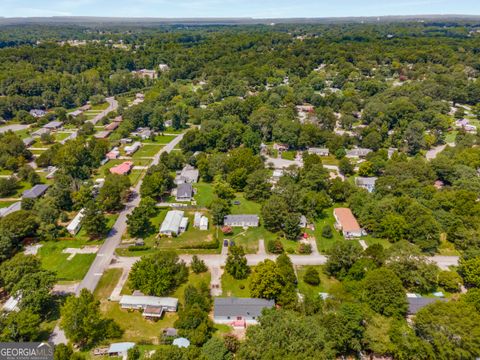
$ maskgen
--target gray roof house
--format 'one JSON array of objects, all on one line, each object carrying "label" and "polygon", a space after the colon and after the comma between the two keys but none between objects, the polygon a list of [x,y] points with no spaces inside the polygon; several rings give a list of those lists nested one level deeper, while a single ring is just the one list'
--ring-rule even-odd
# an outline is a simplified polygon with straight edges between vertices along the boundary
[{"label": "gray roof house", "polygon": [[375,188],[375,184],[377,180],[377,177],[355,177],[355,185],[366,190],[371,193],[372,192],[373,192]]},{"label": "gray roof house", "polygon": [[31,134],[33,138],[34,137],[39,137],[44,134],[48,134],[50,133],[50,129],[42,127]]},{"label": "gray roof house", "polygon": [[373,151],[371,149],[361,148],[353,148],[355,149],[347,150],[346,153],[346,157],[349,158],[362,158],[366,156],[369,153]]},{"label": "gray roof house", "polygon": [[437,301],[446,301],[446,299],[444,298],[436,298],[414,297],[407,297],[408,307],[407,314],[410,315],[414,315],[420,310],[424,307],[428,305]]},{"label": "gray roof house", "polygon": [[49,129],[53,130],[61,128],[63,124],[63,122],[59,121],[52,121],[43,126],[43,128]]},{"label": "gray roof house", "polygon": [[32,137],[28,137],[22,140],[25,146],[28,147],[32,145],[35,141]]},{"label": "gray roof house", "polygon": [[178,175],[176,176],[175,181],[176,184],[187,183],[195,183],[198,181],[199,175],[199,170],[195,168],[190,165],[186,165]]},{"label": "gray roof house", "polygon": [[176,196],[176,200],[179,201],[191,201],[193,196],[193,188],[191,184],[189,183],[182,183],[184,184],[179,184],[177,187]]},{"label": "gray roof house", "polygon": [[239,227],[258,227],[259,225],[259,217],[256,215],[228,215],[224,217],[224,226]]},{"label": "gray roof house", "polygon": [[8,215],[17,211],[21,210],[21,202],[19,201],[17,202],[16,202],[7,207],[1,208],[0,209],[0,218]]},{"label": "gray roof house", "polygon": [[24,191],[22,195],[22,198],[31,198],[35,199],[41,197],[48,190],[49,186],[50,185],[43,184],[39,184],[34,186],[30,189]]},{"label": "gray roof house", "polygon": [[245,327],[245,326],[257,323],[258,318],[261,314],[263,309],[268,308],[273,308],[275,304],[274,300],[269,300],[253,298],[237,298],[233,297],[221,298],[214,298],[214,322],[232,325],[236,327]]},{"label": "gray roof house", "polygon": [[308,148],[308,153],[310,154],[314,154],[320,156],[328,156],[329,154],[329,149],[327,148]]}]

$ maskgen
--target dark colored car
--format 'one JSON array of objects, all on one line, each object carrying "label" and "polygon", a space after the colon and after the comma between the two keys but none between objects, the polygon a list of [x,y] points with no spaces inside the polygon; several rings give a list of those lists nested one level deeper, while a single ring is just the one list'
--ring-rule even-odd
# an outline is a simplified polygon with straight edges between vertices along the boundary
[{"label": "dark colored car", "polygon": [[229,243],[227,239],[226,238],[223,242],[223,246],[226,247],[228,247],[228,243]]}]

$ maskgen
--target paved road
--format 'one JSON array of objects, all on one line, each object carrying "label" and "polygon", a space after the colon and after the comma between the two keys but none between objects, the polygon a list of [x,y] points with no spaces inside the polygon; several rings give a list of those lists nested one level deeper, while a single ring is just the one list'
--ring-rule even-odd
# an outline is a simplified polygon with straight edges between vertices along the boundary
[{"label": "paved road", "polygon": [[[134,197],[130,202],[126,204],[125,209],[121,211],[113,227],[99,250],[95,259],[86,275],[76,290],[77,296],[83,288],[87,289],[93,292],[105,270],[111,262],[116,249],[120,243],[122,235],[126,230],[127,226],[126,224],[127,216],[133,209],[139,205],[140,201],[139,191],[142,183],[142,178],[133,190]],[[184,134],[180,134],[157,153],[151,165],[158,164],[160,156],[163,152],[169,152],[180,142]]]},{"label": "paved road", "polygon": [[30,127],[30,125],[18,124],[14,124],[10,125],[0,126],[0,133],[4,133],[11,130],[12,131],[14,132],[26,129]]},{"label": "paved road", "polygon": [[118,102],[114,97],[110,97],[105,99],[109,104],[108,108],[104,110],[95,116],[93,119],[89,120],[89,122],[93,123],[94,125],[103,118],[109,113],[116,110],[118,107]]}]

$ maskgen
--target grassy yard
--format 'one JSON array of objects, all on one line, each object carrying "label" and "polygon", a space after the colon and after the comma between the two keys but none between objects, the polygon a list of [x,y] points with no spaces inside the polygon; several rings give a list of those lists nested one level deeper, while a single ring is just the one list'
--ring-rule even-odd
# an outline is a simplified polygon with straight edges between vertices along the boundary
[{"label": "grassy yard", "polygon": [[[211,242],[215,237],[217,231],[215,227],[211,225],[211,220],[209,217],[209,230],[203,231],[193,227],[194,219],[194,211],[189,211],[184,214],[189,218],[188,230],[176,237],[158,237],[158,231],[169,209],[160,209],[155,217],[151,218],[155,231],[144,239],[145,245],[151,248],[147,250],[137,251],[130,251],[126,248],[120,249],[117,250],[118,254],[125,256],[140,256],[152,253],[158,250],[173,250],[182,253],[218,253],[221,249],[181,249],[184,247],[189,246],[189,247]],[[218,230],[219,235],[222,233]],[[207,217],[210,216],[206,213]]]},{"label": "grassy yard", "polygon": [[13,204],[15,202],[4,201],[0,201],[0,208],[4,208],[9,206]]},{"label": "grassy yard", "polygon": [[297,267],[298,286],[298,290],[303,294],[309,294],[314,296],[321,292],[330,292],[330,289],[339,283],[337,280],[326,275],[323,271],[323,266],[313,266],[318,272],[320,276],[320,284],[317,286],[313,286],[308,284],[304,282],[303,277],[307,270],[307,266],[301,266]]},{"label": "grassy yard", "polygon": [[[248,200],[246,200],[243,193],[237,193],[235,198],[232,202],[231,213],[234,214],[255,214],[260,215],[261,205],[258,203]],[[239,205],[235,205],[232,203],[236,201],[238,201],[241,203]]]},{"label": "grassy yard", "polygon": [[[88,270],[96,255],[94,254],[77,254],[71,260],[67,260],[69,255],[62,252],[65,248],[78,248],[87,244],[83,241],[62,240],[60,241],[44,243],[38,252],[43,267],[44,269],[56,272],[59,281],[76,281],[80,280],[84,277]],[[93,242],[89,245],[99,244]]]},{"label": "grassy yard", "polygon": [[249,297],[250,295],[248,279],[237,280],[225,271],[221,279],[222,287],[222,296],[227,297],[233,296],[234,297]]},{"label": "grassy yard", "polygon": [[[176,136],[174,135],[157,135],[154,140],[153,142],[160,144],[167,144],[173,140]],[[177,133],[179,134],[182,132],[180,131]],[[166,131],[165,131],[167,133],[171,133]],[[151,141],[146,141],[149,142]]]},{"label": "grassy yard", "polygon": [[138,159],[144,157],[152,157],[161,150],[163,146],[162,145],[158,145],[144,144],[140,149],[133,154],[132,158],[134,159]]},{"label": "grassy yard", "polygon": [[[75,235],[73,239],[77,240],[81,240],[85,242],[89,242],[89,239],[85,231],[82,226],[79,232]],[[106,214],[107,222],[107,228],[110,229],[112,228],[118,216],[117,214]],[[76,213],[72,213],[71,218],[70,220],[78,213],[74,212]]]},{"label": "grassy yard", "polygon": [[[307,229],[307,233],[313,234],[316,239],[318,249],[320,252],[324,252],[331,248],[336,242],[340,241],[344,241],[343,236],[334,228],[335,220],[333,216],[333,207],[324,211],[325,217],[316,221],[315,224],[315,229],[313,232]],[[331,225],[333,237],[331,238],[325,238],[320,234],[322,234],[322,230],[325,225]]]},{"label": "grassy yard", "polygon": [[109,104],[108,102],[103,102],[103,103],[95,105],[92,105],[90,110],[88,111],[93,111],[104,110],[108,108]]},{"label": "grassy yard", "polygon": [[286,151],[281,152],[281,158],[287,160],[294,160],[296,155],[296,151],[290,150]]},{"label": "grassy yard", "polygon": [[213,184],[210,183],[200,182],[193,185],[196,190],[196,193],[194,197],[198,206],[202,207],[206,207],[210,205],[214,198],[213,188]]},{"label": "grassy yard", "polygon": [[223,233],[220,237],[221,240],[223,237],[234,241],[236,245],[240,245],[244,247],[246,253],[256,253],[258,250],[258,242],[260,239],[264,239],[266,245],[269,239],[276,239],[276,235],[266,230],[262,225],[257,228],[248,228],[246,231],[242,228],[234,228],[233,234],[223,236]]},{"label": "grassy yard", "polygon": [[339,161],[335,156],[331,155],[327,156],[322,156],[321,159],[323,164],[328,165],[338,165]]},{"label": "grassy yard", "polygon": [[[109,269],[102,277],[94,295],[101,301],[101,310],[105,316],[116,321],[124,331],[123,336],[117,341],[128,341],[158,344],[159,337],[163,329],[169,327],[173,327],[174,323],[177,318],[177,313],[164,313],[163,317],[156,322],[144,319],[140,311],[130,311],[121,309],[118,303],[109,301],[107,299],[121,275],[121,272],[113,272]],[[179,299],[180,304],[183,300],[184,289],[189,285],[197,286],[204,282],[209,285],[210,279],[210,273],[207,272],[202,274],[189,273],[188,282],[179,287],[171,296]],[[127,283],[122,293],[127,294],[132,292]]]},{"label": "grassy yard", "polygon": [[445,142],[448,143],[454,143],[456,139],[456,137],[458,133],[459,132],[455,130],[453,131],[448,132],[445,138]]}]

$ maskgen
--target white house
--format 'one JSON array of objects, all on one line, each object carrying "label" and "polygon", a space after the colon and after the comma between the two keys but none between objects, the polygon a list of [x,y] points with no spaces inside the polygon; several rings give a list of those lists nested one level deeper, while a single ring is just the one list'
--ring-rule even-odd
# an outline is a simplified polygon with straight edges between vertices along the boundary
[{"label": "white house", "polygon": [[81,209],[74,218],[68,225],[67,227],[67,231],[72,235],[76,235],[80,229],[81,227],[81,223],[84,216],[85,210],[86,209]]},{"label": "white house", "polygon": [[329,149],[327,148],[308,148],[308,153],[320,156],[328,156],[329,154]]},{"label": "white house", "polygon": [[353,148],[355,149],[347,150],[346,155],[347,158],[362,158],[366,157],[368,153],[372,152],[372,150],[371,149],[361,148]]},{"label": "white house", "polygon": [[133,155],[141,146],[141,144],[140,142],[136,142],[131,145],[125,146],[124,150],[125,150],[126,155],[129,156]]},{"label": "white house", "polygon": [[111,356],[117,356],[126,359],[128,355],[128,350],[129,350],[134,347],[135,347],[135,343],[131,342],[123,342],[121,343],[115,343],[111,344],[107,351],[108,355]]},{"label": "white house", "polygon": [[163,235],[170,236],[179,235],[181,232],[182,219],[184,218],[184,212],[179,210],[172,210],[167,212],[166,216],[160,228],[160,234]]},{"label": "white house", "polygon": [[234,227],[258,227],[259,225],[259,217],[256,215],[228,215],[224,217],[224,225]]},{"label": "white house", "polygon": [[355,177],[355,185],[366,190],[371,193],[372,192],[374,191],[377,178],[378,177]]},{"label": "white house", "polygon": [[176,312],[178,307],[178,299],[170,297],[162,297],[150,296],[140,295],[142,296],[134,295],[125,295],[121,297],[120,302],[121,309],[141,310],[144,317],[153,318],[160,318],[164,312]]}]

